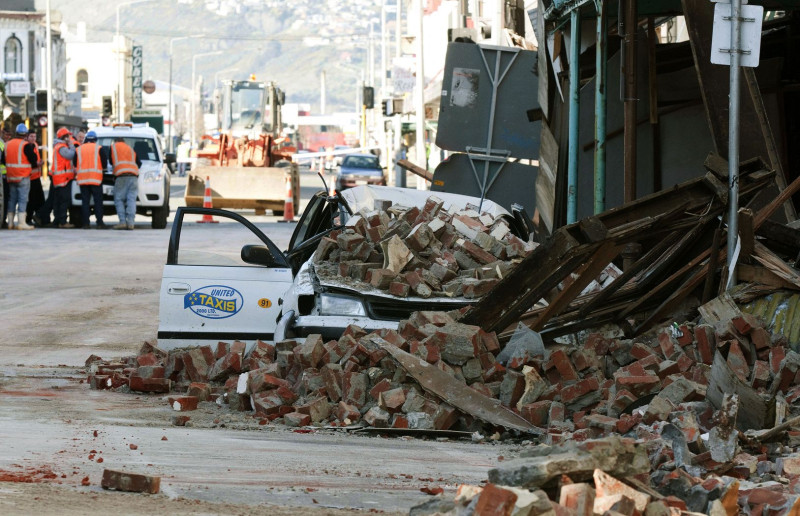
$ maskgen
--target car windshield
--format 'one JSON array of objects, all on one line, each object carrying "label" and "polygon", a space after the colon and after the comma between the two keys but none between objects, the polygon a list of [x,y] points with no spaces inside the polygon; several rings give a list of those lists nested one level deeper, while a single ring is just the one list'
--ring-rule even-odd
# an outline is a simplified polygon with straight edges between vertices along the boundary
[{"label": "car windshield", "polygon": [[379,169],[380,167],[379,162],[377,157],[365,156],[346,156],[342,163],[342,167],[366,169]]},{"label": "car windshield", "polygon": [[[133,149],[139,159],[143,161],[147,160],[152,161],[158,161],[158,152],[154,140],[150,138],[124,136],[123,141]],[[112,144],[116,141],[117,136],[112,137],[102,137],[98,139],[98,143],[102,146],[110,149]]]}]

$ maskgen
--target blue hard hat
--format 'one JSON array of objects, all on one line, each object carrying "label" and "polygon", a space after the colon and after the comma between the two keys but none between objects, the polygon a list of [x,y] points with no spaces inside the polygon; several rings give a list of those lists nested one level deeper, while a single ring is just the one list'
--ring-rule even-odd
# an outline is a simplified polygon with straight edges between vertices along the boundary
[{"label": "blue hard hat", "polygon": [[17,134],[24,135],[28,133],[28,129],[26,125],[23,123],[21,123],[17,125],[15,130]]},{"label": "blue hard hat", "polygon": [[95,141],[97,140],[97,136],[95,132],[94,131],[90,131],[85,135],[84,140],[88,142]]}]

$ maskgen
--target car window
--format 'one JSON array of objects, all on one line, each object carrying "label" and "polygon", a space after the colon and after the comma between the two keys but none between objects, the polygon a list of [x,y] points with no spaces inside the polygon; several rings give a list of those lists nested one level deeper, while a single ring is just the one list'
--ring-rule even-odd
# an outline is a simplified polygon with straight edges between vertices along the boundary
[{"label": "car window", "polygon": [[[159,155],[156,141],[151,138],[124,136],[123,141],[133,149],[139,159],[143,161],[159,161]],[[112,144],[116,141],[117,136],[111,137],[102,137],[98,139],[99,144],[110,149]]]},{"label": "car window", "polygon": [[356,168],[373,169],[380,168],[379,163],[377,157],[359,156],[346,156],[343,161],[342,166],[345,167]]}]

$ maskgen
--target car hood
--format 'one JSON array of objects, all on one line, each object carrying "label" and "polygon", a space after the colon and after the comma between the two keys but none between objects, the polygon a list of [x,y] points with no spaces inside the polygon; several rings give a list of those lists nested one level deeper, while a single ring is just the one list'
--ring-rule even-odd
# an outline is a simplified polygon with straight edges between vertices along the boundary
[{"label": "car hood", "polygon": [[[436,196],[444,201],[443,209],[448,210],[451,205],[463,210],[468,203],[476,206],[480,204],[480,198],[444,192],[437,192],[395,187],[366,185],[344,190],[341,194],[347,202],[354,214],[362,209],[373,210],[376,200],[388,200],[395,204],[409,207],[414,206],[422,208],[429,197]],[[511,215],[501,206],[485,198],[481,207],[481,212],[486,212],[495,218],[504,215]]]}]

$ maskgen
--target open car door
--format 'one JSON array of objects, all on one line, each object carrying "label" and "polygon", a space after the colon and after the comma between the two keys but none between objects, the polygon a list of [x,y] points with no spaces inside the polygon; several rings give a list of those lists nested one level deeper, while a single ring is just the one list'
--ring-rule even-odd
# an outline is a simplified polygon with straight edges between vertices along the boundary
[{"label": "open car door", "polygon": [[[160,296],[159,346],[164,349],[211,344],[221,341],[241,340],[249,344],[257,339],[272,340],[280,310],[280,298],[293,282],[292,271],[284,255],[268,237],[241,215],[221,209],[181,207],[177,209],[169,244],[167,262],[164,268]],[[186,214],[209,215],[228,223],[199,229],[194,223],[185,222],[184,218]]]}]

